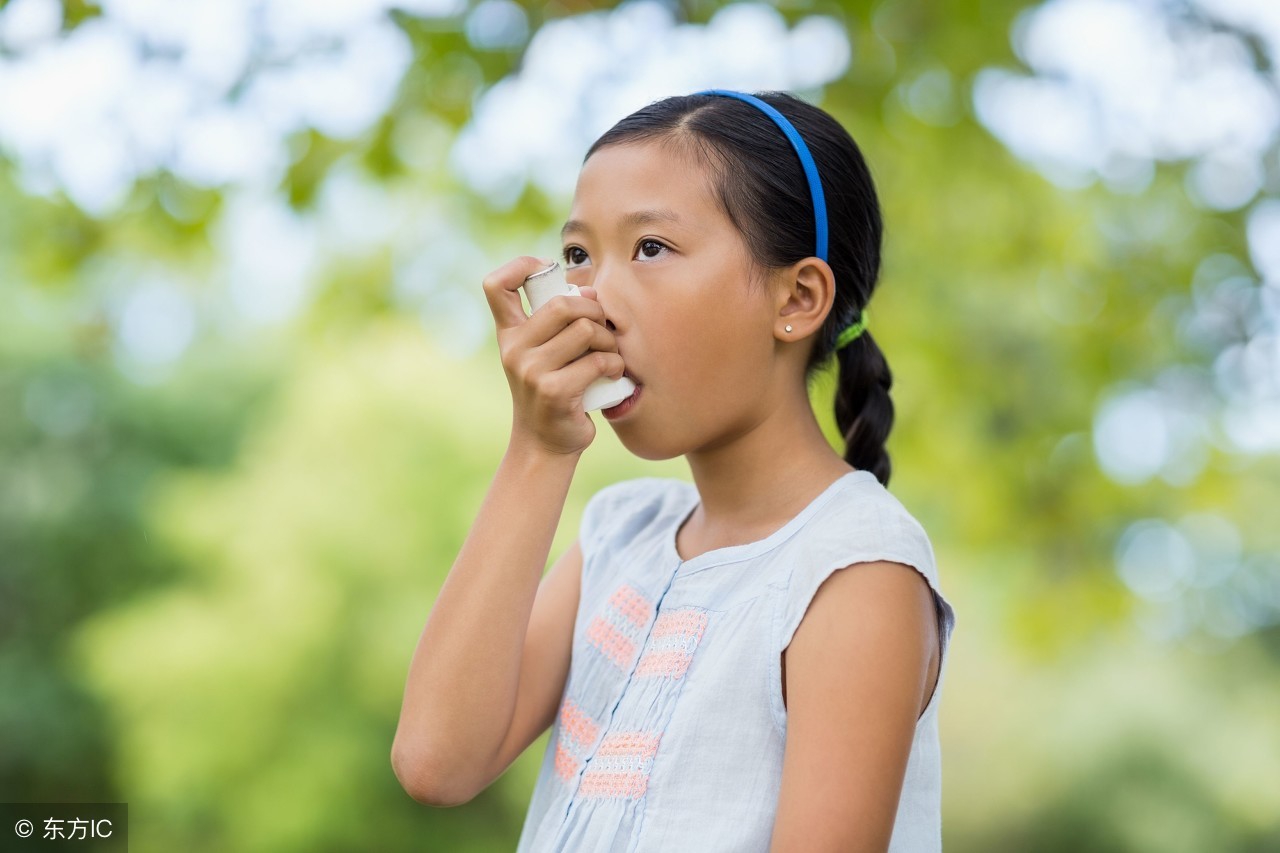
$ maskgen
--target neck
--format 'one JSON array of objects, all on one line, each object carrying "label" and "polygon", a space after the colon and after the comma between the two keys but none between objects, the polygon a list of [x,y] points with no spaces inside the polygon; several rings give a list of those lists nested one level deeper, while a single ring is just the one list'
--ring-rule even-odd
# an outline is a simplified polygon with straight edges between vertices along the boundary
[{"label": "neck", "polygon": [[701,501],[681,531],[685,541],[696,541],[714,547],[746,541],[771,533],[799,512],[840,477],[854,470],[832,447],[818,423],[806,395],[785,405],[761,406],[762,418],[730,439],[686,454]]}]

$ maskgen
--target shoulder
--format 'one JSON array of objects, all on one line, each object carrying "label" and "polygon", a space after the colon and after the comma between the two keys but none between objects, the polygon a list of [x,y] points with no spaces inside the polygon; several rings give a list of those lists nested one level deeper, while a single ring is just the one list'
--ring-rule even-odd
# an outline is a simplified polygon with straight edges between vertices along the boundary
[{"label": "shoulder", "polygon": [[595,492],[584,507],[580,529],[580,538],[584,553],[623,531],[641,529],[670,507],[679,499],[682,489],[692,486],[672,478],[640,477],[608,484]]},{"label": "shoulder", "polygon": [[839,493],[823,507],[817,518],[809,544],[814,551],[835,557],[867,554],[871,558],[891,559],[896,555],[926,564],[918,568],[932,570],[934,562],[931,542],[923,525],[894,495],[877,480],[865,479],[857,481]]},{"label": "shoulder", "polygon": [[[889,594],[899,594],[914,590],[934,593],[943,627],[949,634],[955,615],[944,595],[932,545],[925,528],[907,508],[877,480],[863,480],[842,491],[822,508],[808,534],[796,543],[790,558],[783,605],[775,639],[778,651],[787,648],[821,588],[831,578],[833,591],[823,597],[854,598],[864,595],[869,585]],[[854,566],[866,571],[841,572]]]}]

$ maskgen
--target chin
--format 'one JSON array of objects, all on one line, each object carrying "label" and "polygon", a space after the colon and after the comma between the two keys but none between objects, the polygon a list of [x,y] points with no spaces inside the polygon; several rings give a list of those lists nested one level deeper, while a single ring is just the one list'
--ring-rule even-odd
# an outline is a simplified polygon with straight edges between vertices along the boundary
[{"label": "chin", "polygon": [[623,421],[617,424],[610,424],[622,445],[636,457],[650,461],[662,461],[683,456],[689,449],[686,443],[669,436],[655,435],[650,431],[640,428],[634,423]]},{"label": "chin", "polygon": [[661,461],[678,457],[684,454],[680,451],[674,451],[658,446],[633,432],[624,425],[620,425],[615,431],[622,445],[634,456],[650,461]]}]

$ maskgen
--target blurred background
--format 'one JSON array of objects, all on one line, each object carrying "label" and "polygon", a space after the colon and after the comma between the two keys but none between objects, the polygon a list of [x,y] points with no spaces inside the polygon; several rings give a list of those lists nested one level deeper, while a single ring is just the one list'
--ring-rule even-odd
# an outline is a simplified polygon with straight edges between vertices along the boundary
[{"label": "blurred background", "polygon": [[[827,109],[848,127],[873,169],[887,220],[883,277],[869,311],[895,377],[892,491],[927,527],[958,619],[943,707],[944,843],[948,851],[1280,851],[1280,5],[1272,0],[1008,0],[742,3],[467,0],[12,0],[0,3],[0,801],[128,801],[133,851],[501,851],[515,848],[547,735],[471,804],[437,811],[411,801],[393,775],[388,756],[412,649],[506,447],[511,405],[480,280],[516,254],[555,255],[585,148],[615,121],[652,100],[709,87],[789,90]],[[585,500],[605,484],[641,475],[689,477],[684,462],[633,459],[597,415],[598,438],[582,459],[550,558],[572,542]],[[835,442],[829,383],[816,392],[815,409]]]}]

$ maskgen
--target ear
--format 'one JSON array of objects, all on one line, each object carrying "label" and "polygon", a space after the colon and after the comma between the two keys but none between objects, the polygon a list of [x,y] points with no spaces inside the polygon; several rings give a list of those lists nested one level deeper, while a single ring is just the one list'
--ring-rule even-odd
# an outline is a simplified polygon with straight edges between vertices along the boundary
[{"label": "ear", "polygon": [[[821,328],[834,303],[835,284],[833,272],[827,262],[815,256],[811,256],[799,261],[780,273],[776,291],[778,310],[775,325],[775,335],[780,341],[793,342],[803,340],[818,332]],[[790,332],[786,331],[787,324],[792,327]]]}]

